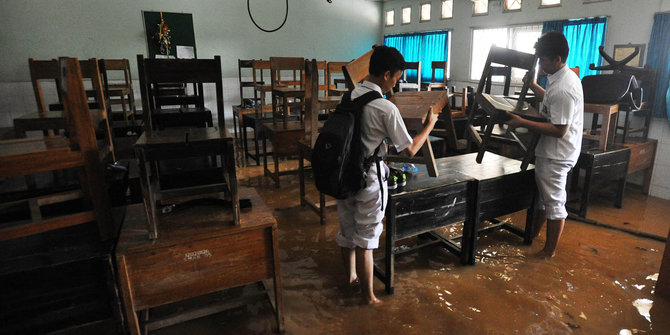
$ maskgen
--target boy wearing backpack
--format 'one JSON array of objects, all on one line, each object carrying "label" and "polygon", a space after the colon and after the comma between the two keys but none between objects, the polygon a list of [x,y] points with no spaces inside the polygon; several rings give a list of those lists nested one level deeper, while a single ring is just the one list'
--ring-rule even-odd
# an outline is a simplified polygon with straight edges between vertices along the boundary
[{"label": "boy wearing backpack", "polygon": [[[390,173],[384,162],[370,164],[366,179],[366,186],[355,194],[337,202],[338,208],[339,231],[335,242],[340,246],[349,284],[353,287],[361,283],[364,303],[373,304],[382,302],[373,293],[373,250],[377,248],[383,228],[382,220],[388,196],[386,179]],[[437,120],[437,114],[431,111],[427,118],[425,128],[413,138],[408,133],[398,109],[391,101],[380,98],[372,101],[363,107],[360,123],[360,131],[363,150],[367,157],[373,156],[379,146],[379,157],[386,157],[386,148],[382,143],[388,136],[398,152],[405,151],[411,158],[421,148]],[[383,95],[395,86],[405,67],[404,58],[397,49],[385,46],[376,46],[370,59],[369,75],[364,82],[351,92],[352,101],[370,91],[376,91]],[[380,182],[378,175],[384,179]],[[378,166],[383,171],[378,172]],[[359,281],[359,275],[363,279]]]}]

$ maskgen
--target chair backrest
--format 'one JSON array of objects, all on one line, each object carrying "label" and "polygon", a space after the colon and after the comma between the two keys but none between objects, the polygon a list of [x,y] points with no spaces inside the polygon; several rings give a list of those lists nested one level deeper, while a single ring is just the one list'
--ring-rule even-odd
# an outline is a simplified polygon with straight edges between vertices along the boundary
[{"label": "chair backrest", "polygon": [[[144,58],[143,55],[137,55],[138,69],[144,114],[148,118],[144,122],[151,127],[152,121],[152,113],[156,113],[160,105],[156,98],[158,90],[158,85],[165,84],[192,84],[200,88],[194,90],[198,101],[202,101],[202,107],[204,107],[204,93],[202,87],[203,83],[215,84],[216,104],[218,124],[221,129],[225,129],[225,125],[223,103],[223,93],[220,56],[216,56],[212,59],[160,59]],[[186,100],[190,103],[193,100]]]},{"label": "chair backrest", "polygon": [[[492,64],[497,64],[503,66],[503,67],[523,69],[529,71],[530,77],[534,77],[535,66],[537,63],[537,56],[519,51],[503,48],[493,45],[492,44],[475,94],[483,93],[485,87],[491,80],[492,75],[497,71]],[[527,92],[530,86],[530,81],[528,81],[522,85],[520,100],[524,100]]]},{"label": "chair backrest", "polygon": [[100,125],[104,128],[107,144],[111,153],[113,161],[116,161],[113,135],[110,117],[110,112],[107,97],[103,91],[103,82],[98,60],[94,58],[86,60],[80,60],[79,63],[81,72],[82,80],[90,80],[92,87],[92,94],[88,95],[93,97],[95,105],[97,106],[100,120],[94,120],[93,122],[100,121],[95,125],[96,127]]},{"label": "chair backrest", "polygon": [[[252,63],[253,71],[252,80],[255,88],[258,85],[265,85],[270,86],[271,84],[267,80],[271,79],[270,68],[270,60],[260,60],[253,60]],[[261,91],[254,89],[254,101],[257,105],[262,101],[260,95],[261,94],[266,94],[266,91],[261,90]]]},{"label": "chair backrest", "polygon": [[97,62],[93,59],[89,60],[89,70],[85,70],[80,64],[87,64],[83,61],[79,61],[75,58],[68,58],[62,57],[57,61],[52,61],[56,64],[56,69],[59,73],[59,80],[61,83],[59,90],[61,94],[64,111],[64,117],[66,122],[68,133],[68,138],[71,146],[82,152],[85,158],[94,159],[97,164],[99,154],[94,128],[91,126],[92,122],[91,114],[88,105],[88,99],[82,78],[85,72],[90,71],[91,63],[95,63],[97,69]]},{"label": "chair backrest", "polygon": [[[321,72],[321,74],[317,74],[317,78],[319,79],[318,87],[318,91],[323,92],[323,95],[327,96],[328,94],[329,83],[328,74],[328,68],[327,61],[323,60],[325,61],[316,61],[317,69],[318,72]],[[308,85],[306,80],[304,85]]]},{"label": "chair backrest", "polygon": [[500,76],[504,77],[503,81],[504,83],[503,91],[503,95],[509,95],[509,93],[511,82],[511,67],[507,66],[491,66],[487,76],[486,85],[484,91],[486,93],[491,93],[491,86],[493,81],[493,77]]},{"label": "chair backrest", "polygon": [[[291,86],[301,88],[303,88],[304,82],[305,59],[300,57],[270,57],[271,87]],[[292,71],[292,76],[291,80],[286,80],[284,75],[286,71]]]},{"label": "chair backrest", "polygon": [[319,105],[318,101],[319,81],[319,63],[315,59],[309,60],[305,60],[305,115],[304,119],[305,133],[305,140],[310,144],[308,145],[313,146],[317,136],[318,120],[318,111]]},{"label": "chair backrest", "polygon": [[446,61],[432,61],[431,66],[432,70],[431,77],[431,83],[438,83],[435,78],[436,78],[436,72],[438,71],[442,71],[442,81],[439,83],[446,85],[447,81],[447,73],[446,69],[447,63]]},{"label": "chair backrest", "polygon": [[329,85],[329,89],[337,89],[337,84],[344,84],[346,88],[346,81],[344,77],[343,67],[347,65],[347,62],[328,62],[328,74],[327,74]]},{"label": "chair backrest", "polygon": [[[132,89],[132,80],[130,70],[130,64],[128,59],[101,59],[100,61],[101,65],[100,70],[103,78],[103,82],[112,83],[110,79],[109,72],[123,72],[123,80],[122,84],[131,89]],[[115,78],[112,80],[117,81],[117,79]]]},{"label": "chair backrest", "polygon": [[362,82],[369,74],[369,65],[371,56],[373,52],[374,48],[373,48],[362,55],[356,59],[348,63],[343,69],[344,74],[346,82],[347,88],[351,91],[356,87],[358,83]]},{"label": "chair backrest", "polygon": [[581,67],[577,66],[573,68],[569,68],[579,77],[580,73],[580,68]]},{"label": "chair backrest", "polygon": [[416,81],[411,83],[418,85],[420,91],[421,83],[421,63],[422,62],[418,61],[416,62],[407,62],[405,63],[406,67],[404,72],[403,70],[403,78],[405,82],[409,83],[407,79],[408,74],[408,70],[415,70],[417,73]]},{"label": "chair backrest", "polygon": [[38,110],[40,116],[45,116],[49,109],[45,100],[43,85],[46,82],[53,82],[55,85],[56,93],[59,104],[61,101],[60,90],[59,86],[60,76],[57,60],[36,60],[30,57],[29,64],[31,78]]}]

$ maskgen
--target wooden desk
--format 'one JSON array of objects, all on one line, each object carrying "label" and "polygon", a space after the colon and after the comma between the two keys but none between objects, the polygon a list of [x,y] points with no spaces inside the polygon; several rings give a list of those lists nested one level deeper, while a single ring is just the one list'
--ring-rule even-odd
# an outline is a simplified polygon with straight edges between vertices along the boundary
[{"label": "wooden desk", "polygon": [[583,139],[590,139],[599,141],[599,149],[604,151],[608,143],[614,143],[614,139],[616,132],[618,109],[618,104],[592,104],[584,103],[584,113],[593,113],[594,120],[592,123],[595,127],[599,115],[602,115],[602,123],[599,135],[595,129],[586,130],[583,135]]},{"label": "wooden desk", "polygon": [[581,189],[580,204],[578,209],[566,208],[571,212],[576,212],[581,218],[586,218],[589,198],[592,188],[592,183],[608,180],[614,180],[618,183],[614,206],[621,209],[628,168],[631,155],[631,150],[623,145],[611,143],[606,150],[599,149],[600,143],[597,141],[587,139],[583,141],[579,158],[573,170],[572,174],[571,192],[576,191],[579,179],[579,172],[581,169],[585,170],[585,175],[583,185]]},{"label": "wooden desk", "polygon": [[[149,238],[154,239],[158,238],[158,213],[156,205],[159,201],[173,199],[179,197],[216,193],[225,191],[230,198],[232,205],[232,217],[235,224],[239,224],[239,200],[235,167],[234,145],[232,137],[228,135],[226,131],[217,127],[207,128],[171,128],[160,131],[144,132],[135,143],[135,150],[139,165],[140,175],[140,180],[149,227]],[[159,178],[159,174],[157,162],[162,160],[195,157],[214,156],[213,169],[207,174],[189,173],[189,178],[201,181],[205,177],[213,177],[213,180],[204,180],[205,184],[191,185],[181,185],[168,189],[161,185],[163,177]],[[221,167],[217,167],[216,156],[220,156]]]},{"label": "wooden desk", "polygon": [[[500,229],[505,229],[524,238],[524,242],[530,244],[532,240],[532,215],[534,207],[535,183],[533,169],[520,170],[519,161],[491,153],[484,158],[482,164],[476,163],[476,153],[442,158],[436,160],[436,168],[441,172],[437,178],[430,177],[426,167],[420,165],[418,173],[409,176],[406,186],[390,192],[386,212],[386,239],[384,268],[375,264],[375,273],[385,284],[386,290],[389,294],[393,294],[394,257],[398,255],[415,251],[420,248],[435,244],[440,244],[458,256],[462,264],[475,264],[476,236]],[[395,250],[395,241],[427,232],[431,235],[432,240],[407,250]],[[495,218],[525,209],[527,210],[525,231],[505,222],[498,222]],[[438,234],[434,230],[457,222],[464,222],[463,235],[448,238]],[[485,220],[492,221],[491,225],[480,229],[480,222]]]},{"label": "wooden desk", "polygon": [[642,192],[648,195],[649,194],[657,147],[657,139],[649,139],[643,140],[633,137],[629,137],[627,143],[621,144],[631,150],[631,155],[628,170],[628,174],[634,173],[640,171],[644,171],[643,187]]},{"label": "wooden desk", "polygon": [[[242,211],[239,225],[229,224],[233,216],[231,210],[207,206],[196,206],[163,216],[160,221],[161,235],[160,239],[153,241],[145,239],[148,232],[145,222],[144,211],[141,204],[129,206],[116,250],[117,266],[127,321],[132,335],[143,333],[137,313],[143,310],[226,289],[269,280],[273,281],[274,295],[270,299],[270,291],[266,290],[274,309],[278,331],[283,331],[282,297],[277,224],[271,212],[263,203],[254,189],[240,188],[241,196],[251,199],[252,209]],[[207,306],[194,311],[167,319],[148,321],[144,326],[151,330],[194,319],[194,315],[202,316],[220,312],[233,302],[227,301],[219,305]]]},{"label": "wooden desk", "polygon": [[[417,91],[407,92],[397,92],[390,100],[395,103],[399,110],[408,131],[413,132],[420,132],[424,126],[428,112],[432,109],[440,112],[445,109],[449,108],[449,91]],[[438,171],[436,167],[432,147],[428,139],[422,147],[423,157],[412,158],[400,157],[389,157],[389,161],[399,161],[425,164],[428,168],[428,173],[430,177],[438,177]],[[453,138],[453,144],[457,140]]]}]

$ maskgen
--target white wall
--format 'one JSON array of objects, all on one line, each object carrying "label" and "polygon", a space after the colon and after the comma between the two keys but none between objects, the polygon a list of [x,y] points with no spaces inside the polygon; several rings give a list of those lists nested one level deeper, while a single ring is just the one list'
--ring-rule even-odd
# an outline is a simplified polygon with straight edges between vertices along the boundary
[{"label": "white wall", "polygon": [[[140,1],[120,0],[1,0],[0,5],[0,45],[3,50],[0,54],[0,127],[11,127],[13,118],[37,110],[30,80],[27,58],[46,59],[68,56],[83,58],[127,58],[131,61],[132,76],[137,81],[136,54],[147,54],[142,11],[155,11],[192,13],[198,58],[210,58],[217,54],[221,56],[224,81],[224,98],[226,119],[231,119],[232,105],[240,104],[237,59],[266,59],[272,56],[295,56],[333,61],[346,61],[357,57],[379,41],[381,34],[381,3],[363,0],[337,0],[330,4],[323,0],[288,0],[289,12],[285,26],[277,32],[265,33],[256,28],[249,18],[245,0],[146,0]],[[281,0],[250,0],[252,13],[257,23],[266,29],[278,27],[284,19],[286,1]]]},{"label": "white wall", "polygon": [[[489,0],[489,15],[479,16],[472,16],[472,2],[468,0],[454,0],[454,14],[452,19],[440,20],[441,0],[414,1],[410,0],[392,0],[384,3],[382,16],[390,9],[395,9],[395,25],[383,28],[383,35],[411,32],[447,29],[451,31],[451,81],[456,87],[475,86],[476,82],[469,81],[472,38],[472,28],[500,27],[510,25],[540,23],[545,21],[598,16],[608,16],[608,20],[605,50],[611,54],[615,44],[648,44],[653,22],[653,13],[670,11],[670,0],[615,0],[586,4],[581,0],[563,0],[561,7],[547,8],[539,8],[540,0],[522,0],[522,12],[503,13],[503,5],[501,0]],[[667,118],[655,118],[652,122],[649,137],[659,141],[652,180],[651,195],[670,200],[670,128]],[[431,2],[433,20],[426,22],[419,22],[420,4]],[[402,7],[412,7],[412,24],[400,24]],[[635,183],[641,183],[642,179],[639,173],[631,176],[629,180]],[[639,123],[643,120],[634,119],[633,122]]]}]

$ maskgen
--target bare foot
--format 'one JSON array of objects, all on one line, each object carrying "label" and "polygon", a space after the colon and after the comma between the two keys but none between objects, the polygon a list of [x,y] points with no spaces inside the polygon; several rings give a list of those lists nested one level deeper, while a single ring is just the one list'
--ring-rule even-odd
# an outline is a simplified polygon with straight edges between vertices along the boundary
[{"label": "bare foot", "polygon": [[375,297],[377,296],[374,296],[370,297],[363,297],[363,304],[368,305],[379,305],[383,304],[383,301],[377,298]]},{"label": "bare foot", "polygon": [[554,257],[555,255],[555,251],[553,252],[548,251],[544,249],[543,249],[539,251],[533,256],[535,257],[543,259],[550,259]]}]

